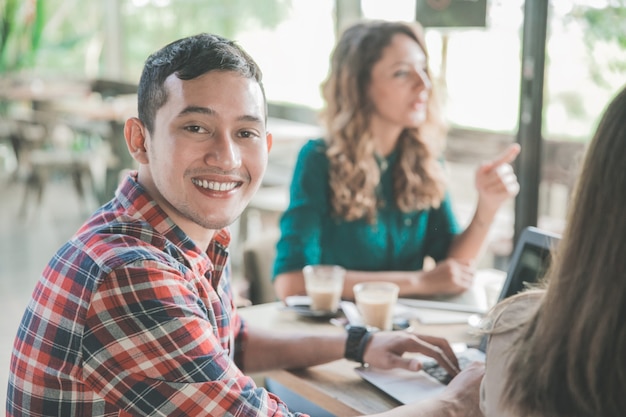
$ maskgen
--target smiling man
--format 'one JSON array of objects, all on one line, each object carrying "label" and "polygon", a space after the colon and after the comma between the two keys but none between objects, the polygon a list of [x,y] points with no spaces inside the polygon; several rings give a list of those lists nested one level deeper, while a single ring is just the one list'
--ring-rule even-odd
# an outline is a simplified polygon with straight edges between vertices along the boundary
[{"label": "smiling man", "polygon": [[[275,368],[306,367],[346,357],[383,368],[399,367],[416,370],[421,366],[416,361],[402,357],[403,352],[420,352],[435,358],[452,373],[457,373],[457,361],[446,340],[404,332],[381,332],[371,335],[364,329],[353,329],[345,335],[272,335],[248,327],[233,305],[227,247],[231,238],[227,227],[240,215],[260,185],[266,166],[272,136],[266,131],[266,104],[259,68],[251,58],[233,42],[215,35],[201,34],[171,43],[147,59],[138,89],[138,117],[127,120],[124,131],[128,150],[140,166],[122,181],[113,199],[93,214],[70,241],[59,250],[43,272],[20,324],[13,350],[7,400],[7,416],[270,416],[292,415],[285,404],[244,374]],[[478,385],[483,371],[475,367],[458,375],[443,396],[428,402],[392,410],[386,415],[470,415],[477,411]]]},{"label": "smiling man", "polygon": [[222,229],[232,223],[242,212],[259,187],[267,162],[267,154],[271,144],[271,135],[265,131],[265,109],[263,91],[256,80],[232,71],[213,71],[185,81],[172,73],[164,82],[168,102],[157,111],[154,126],[145,125],[136,117],[127,122],[125,132],[131,154],[139,163],[138,181],[177,225],[201,247],[207,247],[215,231]]}]

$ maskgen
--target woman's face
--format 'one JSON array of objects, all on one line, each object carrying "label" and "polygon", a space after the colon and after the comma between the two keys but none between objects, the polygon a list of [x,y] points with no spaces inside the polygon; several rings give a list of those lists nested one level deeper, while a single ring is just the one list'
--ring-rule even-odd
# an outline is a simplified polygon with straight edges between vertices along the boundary
[{"label": "woman's face", "polygon": [[427,113],[427,103],[432,85],[427,73],[427,59],[424,52],[416,41],[404,34],[396,34],[392,39],[390,44],[384,48],[380,60],[375,63],[371,71],[371,79],[369,87],[369,96],[374,106],[374,113],[371,121],[374,126],[382,126],[393,129],[401,129],[420,126],[426,119]]}]

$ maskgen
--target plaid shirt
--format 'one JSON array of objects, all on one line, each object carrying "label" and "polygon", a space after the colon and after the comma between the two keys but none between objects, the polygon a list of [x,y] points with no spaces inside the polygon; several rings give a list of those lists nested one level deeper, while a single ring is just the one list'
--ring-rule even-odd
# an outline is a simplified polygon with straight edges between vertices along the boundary
[{"label": "plaid shirt", "polygon": [[231,237],[226,229],[217,233],[207,252],[203,252],[166,215],[136,181],[136,173],[124,181],[113,200],[94,214],[68,243],[59,250],[45,269],[22,319],[13,349],[7,399],[7,416],[261,416],[277,416],[290,415],[285,404],[258,386],[238,368],[239,348],[246,338],[246,328],[233,305],[230,285],[227,246]]}]

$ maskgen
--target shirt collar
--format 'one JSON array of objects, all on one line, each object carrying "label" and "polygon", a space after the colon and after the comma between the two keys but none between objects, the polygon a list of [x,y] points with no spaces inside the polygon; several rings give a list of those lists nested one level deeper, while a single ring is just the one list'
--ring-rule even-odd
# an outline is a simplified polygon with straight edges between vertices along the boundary
[{"label": "shirt collar", "polygon": [[179,227],[170,218],[137,181],[138,175],[137,171],[131,171],[121,183],[116,192],[117,199],[129,215],[138,220],[147,222],[156,231],[181,250],[193,269],[204,275],[209,270],[215,271],[218,282],[228,258],[228,248],[231,238],[230,231],[226,228],[217,231],[206,252],[202,251],[190,237]]}]

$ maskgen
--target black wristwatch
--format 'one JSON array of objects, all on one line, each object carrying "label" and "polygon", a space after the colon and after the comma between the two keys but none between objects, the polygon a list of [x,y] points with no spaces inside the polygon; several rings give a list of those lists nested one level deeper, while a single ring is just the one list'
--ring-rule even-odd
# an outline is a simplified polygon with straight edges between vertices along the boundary
[{"label": "black wristwatch", "polygon": [[366,327],[360,326],[354,326],[348,325],[346,328],[348,335],[346,342],[344,357],[349,360],[359,362],[364,365],[363,355],[368,342],[371,336],[371,332]]}]

